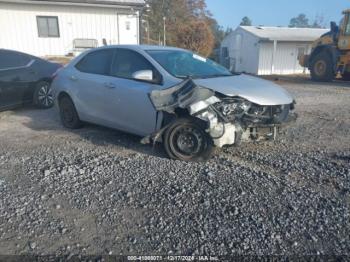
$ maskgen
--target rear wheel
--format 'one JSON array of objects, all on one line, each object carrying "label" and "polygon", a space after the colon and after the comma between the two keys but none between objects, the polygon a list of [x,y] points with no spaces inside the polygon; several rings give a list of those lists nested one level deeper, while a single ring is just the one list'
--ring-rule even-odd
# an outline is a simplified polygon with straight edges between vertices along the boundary
[{"label": "rear wheel", "polygon": [[165,150],[170,158],[178,160],[189,161],[204,161],[210,158],[213,152],[214,147],[212,138],[205,132],[205,128],[197,120],[189,118],[182,118],[175,121],[166,131],[164,137],[164,144]]},{"label": "rear wheel", "polygon": [[333,80],[335,76],[335,74],[333,68],[333,63],[330,55],[326,52],[322,52],[318,54],[312,59],[311,66],[310,71],[311,69],[311,76],[314,81],[320,81],[329,82]]},{"label": "rear wheel", "polygon": [[68,128],[73,129],[77,129],[81,127],[82,127],[82,123],[79,118],[78,114],[72,100],[67,96],[63,96],[63,97],[59,99],[59,108],[61,120],[63,125]]},{"label": "rear wheel", "polygon": [[34,105],[38,107],[38,108],[47,109],[52,107],[54,103],[54,102],[50,86],[50,83],[45,81],[40,81],[36,86],[33,99]]}]

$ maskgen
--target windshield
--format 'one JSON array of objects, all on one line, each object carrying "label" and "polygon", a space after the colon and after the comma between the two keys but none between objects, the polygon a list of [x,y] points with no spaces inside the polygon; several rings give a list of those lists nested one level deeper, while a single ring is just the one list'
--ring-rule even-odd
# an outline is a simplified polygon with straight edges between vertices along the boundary
[{"label": "windshield", "polygon": [[207,78],[223,76],[232,76],[231,72],[222,66],[210,60],[193,53],[187,51],[175,50],[150,50],[146,52],[154,59],[166,70],[171,74],[176,77],[181,78],[185,78],[189,77],[194,78]]}]

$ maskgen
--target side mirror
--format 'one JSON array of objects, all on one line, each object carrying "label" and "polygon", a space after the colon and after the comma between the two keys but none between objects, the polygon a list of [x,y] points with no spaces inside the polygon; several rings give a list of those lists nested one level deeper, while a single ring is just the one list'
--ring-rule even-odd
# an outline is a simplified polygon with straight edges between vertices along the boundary
[{"label": "side mirror", "polygon": [[131,75],[135,79],[148,81],[152,81],[154,80],[153,77],[153,71],[151,70],[139,70],[141,71],[137,71]]}]

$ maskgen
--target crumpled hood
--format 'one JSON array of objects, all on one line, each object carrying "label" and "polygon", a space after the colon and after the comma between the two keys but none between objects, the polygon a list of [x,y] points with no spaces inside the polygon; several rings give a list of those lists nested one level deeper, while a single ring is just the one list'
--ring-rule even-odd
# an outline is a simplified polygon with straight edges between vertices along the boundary
[{"label": "crumpled hood", "polygon": [[281,105],[290,104],[293,102],[293,98],[286,90],[272,82],[255,77],[250,76],[242,74],[230,77],[223,77],[204,79],[199,79],[193,80],[196,84],[204,88],[207,88],[220,93],[227,96],[238,96],[248,100],[253,103],[264,106],[269,105]]}]

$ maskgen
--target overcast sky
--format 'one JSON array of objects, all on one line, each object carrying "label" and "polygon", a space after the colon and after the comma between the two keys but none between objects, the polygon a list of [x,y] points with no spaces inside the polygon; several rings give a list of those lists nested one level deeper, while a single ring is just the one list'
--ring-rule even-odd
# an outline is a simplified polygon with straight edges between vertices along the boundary
[{"label": "overcast sky", "polygon": [[244,16],[250,17],[253,21],[253,25],[278,26],[288,26],[290,19],[301,13],[305,13],[312,21],[317,15],[323,15],[328,25],[330,21],[334,21],[339,22],[341,18],[341,12],[346,9],[350,9],[350,0],[206,0],[209,9],[222,26],[236,28]]}]

